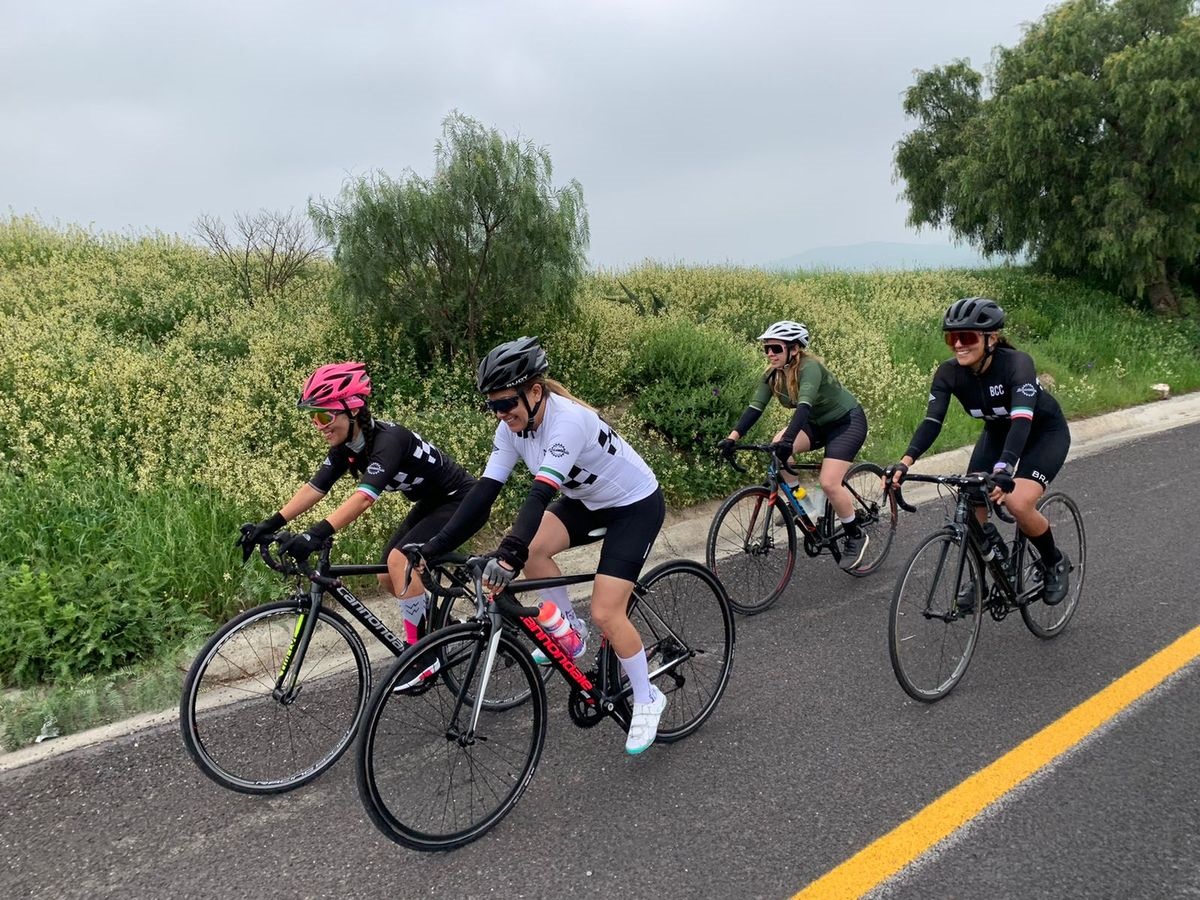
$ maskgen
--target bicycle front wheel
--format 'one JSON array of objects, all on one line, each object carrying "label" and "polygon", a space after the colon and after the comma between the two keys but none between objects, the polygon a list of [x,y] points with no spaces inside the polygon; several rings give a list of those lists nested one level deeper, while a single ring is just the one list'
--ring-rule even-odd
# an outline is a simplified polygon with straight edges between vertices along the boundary
[{"label": "bicycle front wheel", "polygon": [[[357,778],[360,797],[373,823],[391,840],[417,850],[449,850],[479,838],[513,808],[532,776],[545,740],[546,698],[543,684],[527,651],[505,632],[501,634],[490,678],[483,682],[491,629],[486,624],[473,622],[440,629],[404,653],[379,683],[370,701],[357,751]],[[493,693],[509,696],[527,692],[530,701],[501,712],[487,707],[486,698]],[[441,661],[441,671],[415,686],[400,690],[425,665],[420,659],[427,654]],[[486,703],[473,730],[471,724],[475,697],[482,691]]]},{"label": "bicycle front wheel", "polygon": [[[528,701],[531,695],[520,679],[502,679],[494,682],[484,700],[486,707],[495,710],[504,710]],[[430,614],[431,630],[439,630],[466,620],[474,615],[474,608],[461,598],[457,602],[450,598],[441,597],[437,606]],[[538,673],[544,685],[555,672],[551,666],[539,666]],[[447,669],[444,676],[452,690],[457,690],[456,673],[453,669]],[[513,657],[505,656],[497,659],[496,665],[509,667],[515,664]],[[502,684],[512,685],[516,693],[506,694],[498,686]],[[520,633],[516,628],[508,623],[503,626],[515,637]]]},{"label": "bicycle front wheel", "polygon": [[[1067,555],[1071,562],[1070,583],[1067,595],[1061,603],[1050,607],[1038,599],[1020,608],[1022,618],[1029,630],[1039,638],[1050,639],[1062,632],[1076,611],[1086,572],[1086,541],[1082,517],[1076,503],[1066,494],[1054,492],[1043,495],[1037,508],[1049,521],[1056,546]],[[1041,581],[1042,574],[1036,551],[1029,542],[1025,541],[1021,564],[1018,574],[1018,591],[1022,592]]]},{"label": "bicycle front wheel", "polygon": [[861,529],[868,539],[862,559],[856,567],[847,571],[851,574],[860,577],[871,574],[878,569],[888,554],[894,538],[897,524],[896,508],[894,494],[883,489],[883,469],[877,465],[867,462],[860,462],[849,469],[842,483],[850,492],[856,519]]},{"label": "bicycle front wheel", "polygon": [[711,524],[706,544],[706,564],[730,590],[729,601],[735,611],[744,615],[753,615],[768,609],[784,591],[792,574],[796,557],[797,538],[794,519],[781,495],[772,505],[770,490],[761,486],[747,486],[737,491],[722,503]]},{"label": "bicycle front wheel", "polygon": [[290,659],[299,672],[289,673],[285,689],[276,692],[276,683],[308,613],[307,598],[269,603],[246,611],[224,625],[202,648],[185,677],[180,707],[180,726],[185,747],[205,775],[227,789],[250,794],[271,794],[290,790],[313,780],[336,762],[354,737],[372,681],[367,654],[360,638],[345,620],[332,611],[320,607],[305,657]]},{"label": "bicycle front wheel", "polygon": [[[889,651],[894,672],[902,688],[914,699],[932,703],[948,694],[961,679],[966,670],[978,636],[983,610],[983,572],[975,553],[965,551],[958,534],[951,529],[931,534],[918,545],[896,587],[891,603],[889,623]],[[960,580],[958,573],[961,553],[966,554]]]},{"label": "bicycle front wheel", "polygon": [[[656,743],[669,743],[682,739],[699,728],[715,709],[727,685],[732,666],[735,635],[733,613],[721,583],[705,568],[689,560],[672,560],[659,565],[641,579],[629,601],[628,616],[642,638],[652,683],[666,695],[668,701],[659,726]],[[615,653],[606,645],[604,653],[610,684],[626,685]],[[622,702],[627,714],[632,710],[628,694]]]}]

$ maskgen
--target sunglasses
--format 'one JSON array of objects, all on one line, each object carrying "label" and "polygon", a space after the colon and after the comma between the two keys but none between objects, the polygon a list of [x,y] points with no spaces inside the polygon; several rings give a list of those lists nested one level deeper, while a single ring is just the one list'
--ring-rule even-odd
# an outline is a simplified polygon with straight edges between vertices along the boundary
[{"label": "sunglasses", "polygon": [[785,352],[785,346],[780,344],[763,344],[763,350],[765,354],[781,354]]},{"label": "sunglasses", "polygon": [[948,346],[953,348],[956,343],[964,347],[972,347],[978,344],[981,339],[981,333],[974,331],[951,331],[944,334],[945,341]]},{"label": "sunglasses", "polygon": [[318,409],[313,411],[312,420],[313,425],[319,428],[326,427],[333,423],[339,413],[331,410]]},{"label": "sunglasses", "polygon": [[490,399],[485,401],[482,405],[482,410],[486,412],[505,414],[511,411],[517,406],[519,399],[519,395],[513,395],[513,396],[496,399]]}]

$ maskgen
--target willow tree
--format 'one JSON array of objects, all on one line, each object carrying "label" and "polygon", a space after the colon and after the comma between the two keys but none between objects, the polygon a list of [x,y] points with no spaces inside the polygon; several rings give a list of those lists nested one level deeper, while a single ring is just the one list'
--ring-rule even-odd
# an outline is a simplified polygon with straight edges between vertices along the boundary
[{"label": "willow tree", "polygon": [[308,207],[317,231],[334,246],[334,258],[355,311],[386,324],[401,324],[414,343],[418,362],[450,361],[462,356],[474,364],[493,342],[513,337],[571,313],[575,287],[584,270],[588,233],[581,186],[574,180],[561,187],[553,186],[550,154],[528,141],[512,140],[457,112],[444,119],[432,176],[424,178],[410,171],[398,182],[381,172],[346,182],[338,199],[313,201]]},{"label": "willow tree", "polygon": [[988,92],[982,75],[961,60],[920,73],[904,97],[904,112],[919,124],[898,143],[895,166],[910,207],[909,224],[947,227],[989,255],[1025,252],[1051,270],[1099,278],[1145,298],[1159,312],[1179,312],[1179,279],[1195,278],[1200,251],[1200,23],[1192,0],[1069,0],[1029,26],[1017,47],[996,49]]}]

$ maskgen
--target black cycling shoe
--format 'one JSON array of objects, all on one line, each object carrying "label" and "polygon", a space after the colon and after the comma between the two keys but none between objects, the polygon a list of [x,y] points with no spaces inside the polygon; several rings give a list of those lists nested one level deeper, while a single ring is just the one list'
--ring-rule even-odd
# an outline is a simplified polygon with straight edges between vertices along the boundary
[{"label": "black cycling shoe", "polygon": [[864,555],[869,542],[869,535],[863,533],[853,536],[847,536],[844,540],[842,548],[842,554],[839,564],[843,570],[850,570],[858,566]]},{"label": "black cycling shoe", "polygon": [[976,581],[972,578],[971,578],[959,589],[956,599],[956,608],[958,612],[964,615],[972,615],[975,609],[976,589]]},{"label": "black cycling shoe", "polygon": [[432,686],[431,678],[441,669],[441,663],[436,653],[432,651],[426,651],[417,661],[415,665],[409,666],[405,671],[402,681],[394,687],[392,692],[396,694],[411,692],[416,693],[418,688]]},{"label": "black cycling shoe", "polygon": [[1066,554],[1059,549],[1059,559],[1053,565],[1043,565],[1043,600],[1046,605],[1053,606],[1059,604],[1065,599],[1069,591],[1071,564]]}]

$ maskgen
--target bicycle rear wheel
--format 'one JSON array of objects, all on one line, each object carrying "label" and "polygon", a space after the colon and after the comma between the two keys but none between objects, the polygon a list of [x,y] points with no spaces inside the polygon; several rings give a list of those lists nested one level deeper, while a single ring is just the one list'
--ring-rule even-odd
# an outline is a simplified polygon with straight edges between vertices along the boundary
[{"label": "bicycle rear wheel", "polygon": [[352,627],[333,611],[321,607],[304,658],[291,663],[299,668],[294,687],[286,696],[275,697],[275,685],[308,610],[307,597],[296,600],[277,601],[248,610],[222,626],[201,649],[185,677],[180,706],[180,724],[184,746],[205,775],[224,787],[247,794],[271,794],[286,791],[310,782],[335,763],[350,744],[363,713],[372,678],[366,651]]},{"label": "bicycle rear wheel", "polygon": [[[1020,607],[1022,619],[1033,634],[1044,639],[1053,638],[1063,631],[1076,611],[1086,572],[1086,541],[1082,517],[1076,503],[1066,494],[1055,492],[1043,495],[1037,507],[1049,521],[1056,546],[1066,554],[1071,562],[1070,587],[1065,599],[1057,605],[1049,606],[1039,599]],[[1017,579],[1018,591],[1022,592],[1041,582],[1042,572],[1035,548],[1026,539]]]},{"label": "bicycle rear wheel", "polygon": [[[380,681],[371,698],[357,750],[357,779],[360,797],[373,823],[391,840],[417,850],[449,850],[475,840],[500,821],[516,803],[533,774],[544,744],[546,701],[543,685],[527,652],[508,635],[501,633],[495,663],[487,684],[481,685],[490,635],[488,625],[474,622],[451,626],[431,634],[403,654]],[[502,712],[484,706],[474,732],[470,730],[474,698],[480,690],[508,695],[528,691],[530,701]],[[394,692],[419,670],[421,655],[430,652],[442,661],[442,671],[412,689]]]},{"label": "bicycle rear wheel", "polygon": [[896,587],[891,603],[889,623],[889,652],[894,672],[902,688],[914,699],[931,703],[947,695],[961,679],[966,670],[978,636],[983,610],[983,572],[975,553],[967,552],[960,582],[957,576],[960,554],[964,552],[959,535],[952,530],[943,530],[929,536],[918,545]]},{"label": "bicycle rear wheel", "polygon": [[871,574],[878,569],[888,554],[894,538],[897,522],[894,494],[883,489],[883,470],[877,464],[861,461],[850,468],[843,480],[843,484],[851,493],[856,518],[862,531],[869,539],[861,561],[855,568],[848,570],[849,574],[861,577]]},{"label": "bicycle rear wheel", "polygon": [[[656,743],[670,743],[681,739],[698,729],[714,711],[726,687],[731,673],[735,634],[733,614],[721,583],[705,568],[689,560],[674,560],[662,563],[641,578],[630,600],[627,615],[641,636],[645,649],[652,683],[667,696],[667,705],[659,726]],[[627,685],[615,653],[607,644],[603,654],[610,684]],[[627,714],[631,711],[631,699],[628,695],[621,701]]]},{"label": "bicycle rear wheel", "polygon": [[753,615],[768,609],[786,588],[795,564],[797,540],[795,523],[784,499],[780,495],[772,507],[770,490],[762,486],[748,486],[738,490],[723,502],[713,519],[706,542],[706,564],[730,590],[729,603],[737,613]]}]

